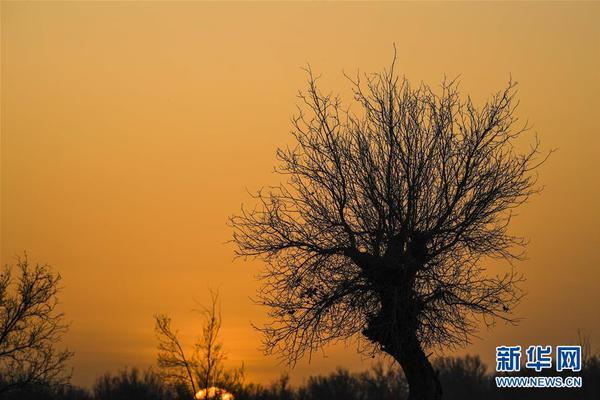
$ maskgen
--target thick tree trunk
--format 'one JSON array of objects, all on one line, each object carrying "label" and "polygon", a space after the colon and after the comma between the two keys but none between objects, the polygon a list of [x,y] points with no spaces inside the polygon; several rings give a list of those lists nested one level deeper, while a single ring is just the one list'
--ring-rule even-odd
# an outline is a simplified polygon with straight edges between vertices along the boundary
[{"label": "thick tree trunk", "polygon": [[[379,312],[369,318],[367,326],[363,333],[370,341],[379,345],[381,350],[389,354],[399,363],[403,370],[409,386],[409,393],[408,400],[442,400],[442,389],[437,375],[422,348],[417,334],[419,307],[413,290],[416,272],[419,268],[418,260],[412,259],[401,264],[399,268],[397,263],[391,261],[379,264],[367,264],[363,267],[371,284],[378,289],[379,298],[381,305]],[[399,255],[395,259],[403,257]]]},{"label": "thick tree trunk", "polygon": [[440,400],[442,397],[442,391],[438,376],[421,347],[415,335],[408,337],[403,340],[403,345],[397,354],[391,354],[398,361],[402,368],[406,377],[409,387],[409,393],[408,400]]},{"label": "thick tree trunk", "polygon": [[[403,370],[409,386],[409,393],[408,400],[440,400],[442,396],[442,391],[438,376],[424,352],[418,339],[415,330],[405,326],[397,326],[394,322],[386,324],[380,321],[393,321],[394,319],[387,314],[385,307],[378,317],[371,320],[368,328],[363,332],[371,341],[380,345],[382,350],[390,355],[399,363]],[[410,318],[399,318],[395,321],[410,321]],[[408,322],[403,323],[410,326]]]}]

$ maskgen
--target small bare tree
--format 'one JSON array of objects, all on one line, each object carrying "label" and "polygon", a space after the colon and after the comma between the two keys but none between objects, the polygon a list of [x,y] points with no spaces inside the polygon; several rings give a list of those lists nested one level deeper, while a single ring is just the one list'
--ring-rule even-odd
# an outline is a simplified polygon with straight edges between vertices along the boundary
[{"label": "small bare tree", "polygon": [[513,211],[537,191],[535,169],[540,163],[537,138],[530,149],[520,153],[514,143],[528,127],[517,127],[515,85],[511,80],[505,89],[493,95],[480,109],[468,98],[461,98],[456,80],[442,82],[438,92],[425,84],[414,87],[394,73],[394,62],[389,71],[350,79],[358,111],[344,111],[339,97],[321,93],[309,67],[308,91],[299,93],[299,114],[292,119],[295,145],[276,152],[281,165],[275,170],[286,179],[282,184],[259,191],[255,198],[259,204],[230,219],[237,256],[260,257],[267,262],[258,301],[270,308],[271,323],[263,327],[267,352],[278,352],[292,362],[332,341],[356,338],[371,352],[385,351],[401,364],[410,386],[410,399],[441,399],[441,386],[428,358],[428,349],[468,343],[470,335],[482,323],[490,325],[497,319],[512,322],[511,311],[522,295],[517,284],[523,278],[512,269],[497,276],[486,274],[484,263],[490,256],[511,261],[520,259],[524,240],[507,232]]},{"label": "small bare tree", "polygon": [[18,273],[14,275],[14,269],[7,265],[0,275],[0,394],[32,384],[60,384],[68,381],[70,374],[66,367],[66,362],[73,354],[67,350],[58,350],[56,347],[69,326],[64,321],[64,315],[57,311],[59,287],[61,276],[52,272],[50,266],[37,264],[34,268],[30,266],[26,256],[17,260]]},{"label": "small bare tree", "polygon": [[225,359],[222,343],[218,340],[218,336],[221,326],[221,311],[217,308],[218,302],[218,293],[211,291],[211,303],[209,307],[202,307],[199,311],[203,316],[205,321],[200,340],[196,343],[195,348],[198,361],[197,375],[200,386],[208,392],[210,387],[217,386],[217,382],[223,377],[223,362]]},{"label": "small bare tree", "polygon": [[219,305],[218,292],[211,291],[211,302],[209,307],[202,307],[196,311],[202,315],[204,322],[201,333],[190,356],[186,355],[178,337],[178,332],[172,328],[170,318],[165,315],[155,315],[155,328],[158,340],[158,365],[165,377],[174,382],[186,384],[195,395],[201,388],[206,393],[210,393],[209,389],[216,387],[221,389],[226,387],[231,390],[238,385],[243,377],[243,365],[240,369],[226,370],[223,364],[226,358],[222,343],[219,339],[219,334],[222,320]]},{"label": "small bare tree", "polygon": [[164,377],[169,381],[179,383],[185,383],[194,394],[198,391],[194,377],[194,361],[186,356],[178,337],[178,331],[173,329],[171,325],[171,318],[165,315],[155,315],[155,329],[158,342],[158,352],[157,363]]}]

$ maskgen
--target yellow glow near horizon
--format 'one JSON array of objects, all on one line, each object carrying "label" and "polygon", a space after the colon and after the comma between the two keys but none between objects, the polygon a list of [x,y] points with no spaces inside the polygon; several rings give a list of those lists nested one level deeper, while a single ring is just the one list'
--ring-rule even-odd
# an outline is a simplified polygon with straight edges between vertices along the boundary
[{"label": "yellow glow near horizon", "polygon": [[199,400],[209,399],[218,397],[221,400],[234,400],[234,395],[230,393],[223,389],[215,387],[211,387],[207,389],[201,389],[196,393],[195,398]]}]

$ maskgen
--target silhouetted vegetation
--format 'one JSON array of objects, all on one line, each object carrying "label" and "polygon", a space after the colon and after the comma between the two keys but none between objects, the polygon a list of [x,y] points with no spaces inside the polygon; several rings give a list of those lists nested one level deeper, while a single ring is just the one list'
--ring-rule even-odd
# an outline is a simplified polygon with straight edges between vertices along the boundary
[{"label": "silhouetted vegetation", "polygon": [[[270,386],[265,386],[248,383],[240,385],[234,393],[236,400],[404,400],[408,398],[408,385],[403,373],[398,367],[378,364],[368,371],[359,373],[353,373],[341,368],[329,374],[310,377],[305,383],[297,387],[290,386],[288,377],[284,375]],[[600,356],[590,356],[586,361],[581,372],[575,375],[583,377],[583,389],[500,389],[495,387],[494,374],[488,372],[486,367],[476,355],[467,357],[446,357],[435,360],[432,365],[437,372],[442,386],[444,399],[451,400],[534,400],[553,399],[594,400],[600,398]],[[91,391],[67,385],[53,387],[34,385],[3,395],[2,400],[31,400],[36,399],[65,400],[188,400],[193,398],[188,388],[165,381],[162,375],[151,369],[144,371],[130,369],[98,378]]]},{"label": "silhouetted vegetation", "polygon": [[61,278],[60,274],[53,273],[50,266],[38,264],[31,267],[26,256],[17,260],[17,269],[7,266],[0,273],[0,395],[28,386],[45,387],[62,384],[68,381],[71,372],[66,368],[66,362],[73,354],[67,350],[59,350],[57,346],[68,327],[64,321],[63,314],[57,311],[58,297]]},{"label": "silhouetted vegetation", "polygon": [[[0,276],[0,385],[0,399],[5,400],[189,400],[202,391],[210,394],[209,398],[227,400],[226,392],[214,388],[221,388],[233,394],[237,400],[410,400],[409,380],[398,363],[378,364],[368,371],[355,374],[341,367],[329,374],[310,377],[299,386],[291,386],[289,376],[283,375],[269,386],[244,382],[244,369],[227,369],[224,364],[226,358],[219,337],[221,319],[217,293],[211,292],[211,305],[199,309],[204,322],[197,342],[188,356],[179,340],[177,331],[172,328],[170,318],[164,314],[155,317],[157,336],[159,340],[158,369],[124,369],[116,373],[107,373],[97,379],[90,390],[71,385],[65,363],[71,353],[67,351],[58,351],[54,348],[67,327],[62,321],[64,316],[56,310],[60,275],[52,273],[48,265],[37,265],[32,269],[25,258],[18,260],[19,273],[15,276],[8,266]],[[461,400],[480,399],[492,400],[595,399],[600,398],[600,355],[592,355],[590,337],[578,331],[577,342],[582,348],[582,371],[577,373],[548,370],[537,373],[525,368],[511,376],[580,376],[583,380],[583,387],[567,389],[520,389],[497,388],[496,377],[477,356],[453,357],[441,357],[434,360],[432,368],[443,390],[443,398],[447,400]]]},{"label": "silhouetted vegetation", "polygon": [[257,191],[254,204],[230,219],[237,256],[262,258],[267,264],[259,297],[261,303],[269,308],[271,322],[264,327],[266,352],[277,352],[291,363],[333,340],[360,340],[369,353],[386,352],[401,365],[409,382],[411,399],[430,400],[441,398],[438,378],[426,354],[427,349],[467,344],[482,320],[489,326],[497,319],[514,323],[511,311],[522,296],[518,283],[523,279],[509,264],[507,272],[495,276],[487,274],[484,260],[489,257],[511,261],[520,259],[525,242],[508,231],[513,211],[538,191],[536,169],[545,159],[539,156],[537,139],[523,151],[515,143],[528,128],[516,116],[515,82],[510,82],[480,107],[459,92],[457,80],[443,80],[438,91],[424,83],[415,87],[395,73],[393,61],[390,70],[348,79],[353,90],[355,109],[347,111],[339,97],[321,92],[309,67],[307,91],[299,93],[299,113],[293,119],[294,145],[276,151],[283,183]]},{"label": "silhouetted vegetation", "polygon": [[165,400],[183,398],[189,399],[193,397],[184,385],[171,385],[164,381],[162,376],[151,369],[141,372],[136,368],[129,370],[123,370],[116,374],[106,374],[97,380],[93,388],[93,399],[114,400],[140,399],[155,400]]},{"label": "silhouetted vegetation", "polygon": [[219,335],[222,319],[219,307],[218,292],[210,291],[211,297],[211,304],[207,307],[203,306],[197,310],[203,317],[204,323],[201,329],[201,333],[191,352],[186,353],[178,337],[178,332],[171,326],[171,318],[166,315],[155,315],[155,330],[158,341],[158,354],[157,361],[160,373],[165,381],[187,390],[191,395],[201,392],[208,393],[211,388],[216,388],[218,393],[221,387],[236,391],[240,390],[244,372],[243,365],[236,369],[226,369],[223,363],[226,357]]}]

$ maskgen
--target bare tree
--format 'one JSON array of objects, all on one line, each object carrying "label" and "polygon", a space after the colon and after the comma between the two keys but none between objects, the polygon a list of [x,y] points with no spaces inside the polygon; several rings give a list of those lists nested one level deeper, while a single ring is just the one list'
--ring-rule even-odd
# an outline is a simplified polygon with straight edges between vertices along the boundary
[{"label": "bare tree", "polygon": [[221,326],[221,314],[220,309],[217,309],[218,305],[218,293],[211,291],[211,303],[210,307],[202,307],[199,311],[204,317],[204,324],[201,337],[195,346],[198,361],[197,375],[201,386],[208,393],[210,387],[216,386],[223,374],[223,362],[225,359],[222,343],[218,340],[218,336]]},{"label": "bare tree", "polygon": [[201,334],[194,346],[191,355],[187,356],[178,338],[178,332],[171,327],[171,319],[166,315],[155,315],[155,329],[159,343],[158,366],[169,380],[179,383],[185,382],[195,395],[201,388],[206,394],[214,392],[217,397],[225,393],[224,388],[231,390],[240,383],[243,375],[243,368],[229,370],[225,369],[223,364],[226,358],[222,343],[219,339],[219,334],[222,320],[219,305],[218,292],[210,291],[211,301],[209,308],[203,306],[197,310],[202,316],[204,321]]},{"label": "bare tree", "polygon": [[316,78],[308,67],[308,89],[300,94],[299,112],[292,120],[295,146],[278,149],[279,166],[274,170],[284,178],[280,185],[260,190],[255,196],[257,205],[230,219],[237,256],[263,258],[266,264],[258,302],[269,307],[271,322],[264,327],[266,352],[278,352],[293,363],[329,342],[357,338],[362,350],[389,353],[402,367],[410,386],[410,399],[440,399],[441,387],[426,353],[432,349],[466,344],[481,322],[490,326],[498,319],[514,323],[511,311],[522,295],[517,283],[523,278],[510,266],[508,271],[496,276],[486,273],[484,262],[492,257],[511,261],[521,259],[524,240],[507,232],[513,210],[538,191],[535,169],[544,161],[539,156],[537,137],[528,150],[520,152],[515,143],[528,126],[517,126],[515,88],[513,80],[478,109],[469,98],[460,97],[457,80],[444,80],[438,91],[425,84],[413,87],[394,73],[394,61],[388,71],[349,79],[358,111],[343,110],[340,97],[318,91]]},{"label": "bare tree", "polygon": [[73,354],[67,350],[57,350],[56,346],[61,340],[68,327],[64,320],[63,314],[57,311],[59,286],[61,275],[53,273],[48,265],[30,266],[26,256],[17,260],[18,273],[13,275],[13,268],[7,265],[0,275],[0,393],[32,384],[60,384],[68,381],[70,374],[66,367],[66,362]]},{"label": "bare tree", "polygon": [[194,395],[197,390],[193,372],[194,368],[194,364],[193,360],[187,357],[179,340],[177,331],[172,328],[171,323],[171,318],[165,315],[155,315],[155,330],[158,341],[158,352],[157,362],[159,367],[165,378],[170,381],[180,383],[186,383]]}]

